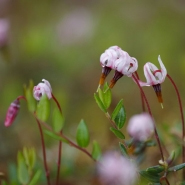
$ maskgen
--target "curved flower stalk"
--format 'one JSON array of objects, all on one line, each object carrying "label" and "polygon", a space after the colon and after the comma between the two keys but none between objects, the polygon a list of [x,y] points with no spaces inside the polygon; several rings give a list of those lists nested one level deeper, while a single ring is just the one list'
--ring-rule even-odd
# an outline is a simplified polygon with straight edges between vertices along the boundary
[{"label": "curved flower stalk", "polygon": [[152,117],[147,113],[141,113],[143,114],[136,115],[131,117],[128,123],[128,125],[127,130],[130,136],[136,141],[144,142],[150,138],[153,134],[154,132],[154,123]]},{"label": "curved flower stalk", "polygon": [[35,99],[39,101],[41,97],[45,94],[47,95],[48,99],[51,99],[52,97],[52,89],[50,84],[47,80],[43,79],[42,78],[43,83],[40,83],[36,86],[34,86],[33,91],[33,95]]},{"label": "curved flower stalk", "polygon": [[112,69],[117,71],[115,73],[115,74],[112,80],[111,81],[110,88],[112,88],[114,86],[118,79],[125,75],[130,77],[134,71],[135,72],[137,70],[138,66],[137,60],[134,58],[129,56],[129,54],[121,49],[121,48],[117,46],[113,46],[105,50],[105,51],[100,57],[100,63],[102,67],[102,74],[100,78],[99,84],[99,88],[104,83],[105,79]]},{"label": "curved flower stalk", "polygon": [[141,86],[153,86],[155,92],[157,96],[159,103],[161,103],[162,109],[163,107],[163,100],[161,90],[161,83],[163,83],[166,77],[167,73],[167,71],[159,55],[158,58],[159,63],[161,68],[160,70],[153,64],[149,62],[147,62],[144,66],[144,74],[146,78],[147,82],[143,82],[139,80],[140,87]]}]

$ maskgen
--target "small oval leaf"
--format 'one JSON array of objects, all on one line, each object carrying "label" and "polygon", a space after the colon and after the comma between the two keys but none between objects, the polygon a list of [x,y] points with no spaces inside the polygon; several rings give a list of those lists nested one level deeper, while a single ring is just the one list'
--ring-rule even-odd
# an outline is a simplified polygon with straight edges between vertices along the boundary
[{"label": "small oval leaf", "polygon": [[119,146],[122,154],[124,155],[122,156],[128,157],[127,149],[125,147],[121,142],[119,142]]},{"label": "small oval leaf", "polygon": [[55,108],[53,112],[52,118],[53,124],[53,128],[55,132],[60,132],[63,127],[64,123],[64,119],[62,114],[58,108]]},{"label": "small oval leaf", "polygon": [[142,176],[151,182],[157,183],[161,182],[160,181],[161,176],[159,175],[154,175],[146,171],[143,170],[139,172],[141,176]]},{"label": "small oval leaf", "polygon": [[115,119],[116,120],[114,120],[119,130],[120,129],[124,126],[124,125],[126,121],[126,115],[125,108],[122,106]]},{"label": "small oval leaf", "polygon": [[113,112],[111,116],[111,119],[114,120],[115,120],[116,117],[120,110],[123,105],[123,99],[121,99],[118,103]]},{"label": "small oval leaf", "polygon": [[115,135],[116,136],[121,139],[125,139],[125,137],[122,132],[112,127],[110,127],[110,129]]},{"label": "small oval leaf", "polygon": [[89,134],[88,129],[85,122],[83,121],[85,120],[81,120],[78,126],[76,136],[76,140],[79,146],[82,147],[87,147],[89,143],[90,139],[90,138]]},{"label": "small oval leaf", "polygon": [[94,93],[94,97],[96,102],[101,110],[105,113],[107,112],[106,108],[100,98],[96,93]]},{"label": "small oval leaf", "polygon": [[45,95],[43,95],[40,100],[38,104],[37,105],[37,109],[36,114],[39,120],[43,121],[43,122],[47,121],[48,117],[49,119],[50,111],[50,103],[48,97]]},{"label": "small oval leaf", "polygon": [[104,86],[103,93],[103,99],[104,105],[106,108],[107,109],[108,109],[110,105],[112,100],[112,96],[111,91],[109,87],[107,81]]},{"label": "small oval leaf", "polygon": [[37,172],[36,172],[28,185],[34,185],[38,184],[39,179],[41,176],[42,171],[41,170],[37,170]]},{"label": "small oval leaf", "polygon": [[172,167],[168,169],[168,172],[175,172],[184,168],[185,168],[185,163],[183,163]]},{"label": "small oval leaf", "polygon": [[93,159],[98,160],[100,159],[101,155],[101,149],[99,145],[95,140],[93,143],[92,155]]}]

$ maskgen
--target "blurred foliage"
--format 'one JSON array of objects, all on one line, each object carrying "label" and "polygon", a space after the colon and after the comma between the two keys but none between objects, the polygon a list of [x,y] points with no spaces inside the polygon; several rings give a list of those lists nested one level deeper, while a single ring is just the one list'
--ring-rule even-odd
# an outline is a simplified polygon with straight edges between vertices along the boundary
[{"label": "blurred foliage", "polygon": [[[8,43],[0,51],[0,90],[1,94],[0,99],[0,121],[0,169],[7,170],[7,164],[16,161],[16,151],[24,146],[28,147],[33,145],[39,152],[41,145],[36,123],[31,114],[27,113],[27,107],[24,102],[21,102],[21,109],[14,125],[10,128],[5,128],[3,124],[6,111],[10,103],[19,95],[23,94],[23,85],[28,83],[31,78],[36,84],[44,78],[50,81],[54,93],[62,106],[63,113],[65,116],[65,125],[64,132],[73,137],[75,134],[78,122],[76,121],[82,118],[88,122],[88,126],[92,140],[96,139],[104,150],[117,148],[117,141],[109,130],[109,125],[108,121],[97,107],[93,95],[97,88],[101,70],[99,63],[99,57],[104,50],[113,45],[117,45],[137,59],[139,63],[138,72],[143,80],[144,79],[142,66],[148,61],[152,62],[158,65],[157,57],[160,54],[169,74],[173,77],[179,88],[182,98],[183,106],[185,101],[185,87],[183,79],[185,78],[185,39],[184,35],[185,25],[185,2],[182,0],[170,1],[150,0],[136,1],[104,0],[100,1],[96,0],[66,0],[62,1],[56,0],[44,0],[38,1],[34,0],[30,1],[26,0],[0,0],[0,17],[9,19],[10,23],[10,30]],[[178,138],[180,129],[177,128],[180,118],[179,108],[175,96],[175,92],[167,79],[162,85],[164,101],[164,110],[161,110],[152,88],[144,88],[151,105],[153,114],[160,133],[166,146],[170,150],[174,148],[173,139],[179,144]],[[91,180],[92,169],[87,167],[92,161],[79,152],[67,147],[63,152],[66,168],[64,165],[65,177],[66,181],[77,184],[88,184]],[[131,115],[141,112],[141,103],[139,91],[130,78],[124,77],[118,81],[112,92],[112,104],[110,108],[113,110],[119,99],[123,98],[128,119]],[[57,143],[53,142],[50,137],[46,137],[48,148],[49,161],[52,165],[56,155]],[[145,164],[155,165],[154,158],[159,158],[157,149],[152,149],[147,152],[151,155],[145,160]],[[114,73],[110,73],[108,82]],[[71,177],[72,171],[74,174],[72,179]],[[80,170],[73,171],[75,168]]]}]

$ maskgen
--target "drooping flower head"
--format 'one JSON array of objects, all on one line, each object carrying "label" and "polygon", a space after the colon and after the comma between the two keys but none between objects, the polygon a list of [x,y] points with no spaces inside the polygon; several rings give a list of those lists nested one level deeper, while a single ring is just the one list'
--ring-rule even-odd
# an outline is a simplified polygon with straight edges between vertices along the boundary
[{"label": "drooping flower head", "polygon": [[129,76],[133,75],[131,74],[137,70],[138,66],[137,60],[134,58],[129,56],[129,54],[121,49],[121,48],[117,46],[113,46],[109,48],[100,56],[100,61],[102,68],[102,74],[99,82],[99,86],[101,86],[104,82],[105,79],[112,69],[116,71],[114,77],[111,82],[110,87],[111,89],[120,77],[121,78],[124,75],[131,77]]},{"label": "drooping flower head", "polygon": [[10,105],[7,112],[5,120],[4,125],[7,127],[11,126],[17,115],[19,111],[20,107],[20,103],[18,99],[17,99],[13,101]]},{"label": "drooping flower head", "polygon": [[143,142],[147,140],[151,137],[154,132],[154,124],[153,120],[149,114],[148,113],[144,113],[136,115],[135,115],[129,119],[127,130],[130,136],[136,141],[138,141]]},{"label": "drooping flower head", "polygon": [[109,152],[104,155],[98,164],[98,173],[101,181],[106,185],[116,184],[123,185],[132,185],[136,183],[137,177],[137,170],[136,165],[129,160],[129,159],[122,156],[119,153],[115,152]]},{"label": "drooping flower head", "polygon": [[158,56],[158,60],[161,68],[160,70],[153,64],[149,62],[147,62],[144,66],[144,74],[146,78],[147,82],[145,82],[139,81],[140,85],[143,86],[153,86],[154,89],[158,98],[158,100],[161,104],[161,106],[163,102],[161,90],[161,83],[163,83],[167,74],[167,71],[160,57],[161,56]]},{"label": "drooping flower head", "polygon": [[118,80],[119,79],[124,75],[128,77],[131,77],[134,72],[138,69],[138,64],[137,60],[133,57],[130,57],[128,53],[126,52],[124,52],[120,58],[114,62],[114,64],[113,68],[115,71],[115,73],[113,79],[112,78],[111,83],[109,87],[112,88]]},{"label": "drooping flower head", "polygon": [[34,86],[33,91],[33,95],[35,99],[39,101],[41,97],[45,94],[47,95],[48,99],[51,99],[52,97],[52,89],[50,84],[47,80],[43,79],[43,81],[42,79],[43,83],[40,83],[36,86]]}]

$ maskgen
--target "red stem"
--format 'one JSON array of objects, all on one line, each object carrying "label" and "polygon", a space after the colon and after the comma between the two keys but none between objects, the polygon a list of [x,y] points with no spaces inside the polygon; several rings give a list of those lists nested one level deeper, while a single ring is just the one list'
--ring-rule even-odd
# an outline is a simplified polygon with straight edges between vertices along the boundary
[{"label": "red stem", "polygon": [[[140,92],[141,92],[146,104],[148,111],[151,116],[152,117],[153,117],[150,107],[144,92],[141,87],[138,81],[138,80],[134,75],[133,73],[132,76],[134,80],[137,84],[140,90]],[[164,160],[164,158],[162,148],[159,137],[157,131],[156,126],[154,121],[154,127],[155,137],[157,141],[161,155],[163,162]]]},{"label": "red stem", "polygon": [[[62,141],[59,141],[58,155],[57,170],[56,185],[58,185],[59,181],[60,171],[61,162],[62,148]],[[52,93],[52,97],[55,102],[57,105],[57,106],[61,113],[62,115],[62,110],[60,105],[58,101]],[[62,131],[61,132],[62,134]]]},{"label": "red stem", "polygon": [[[182,103],[181,99],[180,94],[175,83],[172,78],[171,78],[169,74],[167,74],[167,76],[173,85],[175,89],[178,99],[179,106],[180,110],[182,125],[182,162],[185,163],[185,142],[184,144],[185,140],[185,125],[183,112]],[[183,169],[183,177],[185,180],[185,169]]]},{"label": "red stem", "polygon": [[[145,107],[144,100],[142,92],[141,91],[141,95],[142,109],[144,113],[145,111]],[[137,71],[135,73],[138,80],[140,79],[138,74]]]},{"label": "red stem", "polygon": [[47,184],[50,185],[50,179],[49,172],[46,159],[46,154],[45,147],[44,138],[42,130],[40,123],[40,122],[36,117],[35,115],[36,120],[38,124],[40,134],[41,138],[42,146],[42,150],[44,163],[45,173],[47,180]]},{"label": "red stem", "polygon": [[25,97],[26,96],[19,96],[18,95],[17,100],[23,99],[23,100],[27,101]]}]

